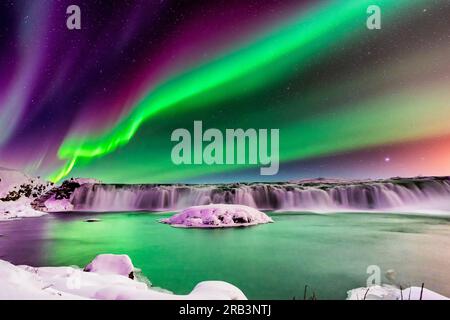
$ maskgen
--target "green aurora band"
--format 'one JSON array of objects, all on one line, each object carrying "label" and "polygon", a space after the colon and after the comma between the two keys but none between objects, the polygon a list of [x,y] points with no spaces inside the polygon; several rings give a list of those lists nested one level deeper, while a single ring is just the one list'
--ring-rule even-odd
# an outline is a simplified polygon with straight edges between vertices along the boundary
[{"label": "green aurora band", "polygon": [[[333,44],[352,41],[352,37],[358,33],[365,32],[366,10],[368,6],[375,3],[383,9],[383,23],[427,1],[421,0],[395,1],[387,0],[363,0],[359,1],[329,1],[301,14],[290,22],[277,27],[269,33],[246,46],[167,80],[149,92],[113,127],[103,132],[86,135],[73,135],[64,140],[58,151],[58,157],[67,163],[49,176],[50,180],[56,182],[69,175],[76,165],[86,163],[95,158],[102,157],[129,143],[143,124],[164,111],[174,108],[181,111],[187,108],[209,107],[213,102],[217,102],[229,96],[237,96],[248,91],[257,91],[296,71],[292,69],[292,65],[307,65],[312,57],[326,54]],[[382,110],[393,105],[404,105],[410,93],[417,97],[412,106],[419,112],[424,100],[430,99],[438,105],[448,97],[444,86],[421,92],[405,92],[396,97],[387,96],[364,102],[369,107],[371,115],[351,116],[349,112],[339,111],[340,115],[331,120],[325,117],[306,122],[301,119],[281,129],[280,161],[286,161],[318,156],[333,152],[354,149],[359,147],[387,142],[412,139],[412,135],[404,134],[401,125],[396,132],[371,129],[378,116],[382,118]],[[352,134],[349,130],[356,132],[355,123],[374,132],[366,140],[363,136],[351,142],[338,140],[342,134]],[[201,174],[223,170],[236,170],[243,166],[220,167],[201,166]],[[199,174],[199,166],[176,174],[177,179]],[[390,122],[401,121],[402,114],[407,111],[405,106],[396,111]],[[174,177],[174,172],[159,172],[158,179],[167,180]],[[283,136],[296,136],[300,139],[283,139]],[[155,165],[155,173],[162,168]],[[399,135],[395,139],[391,138],[393,134]]]}]

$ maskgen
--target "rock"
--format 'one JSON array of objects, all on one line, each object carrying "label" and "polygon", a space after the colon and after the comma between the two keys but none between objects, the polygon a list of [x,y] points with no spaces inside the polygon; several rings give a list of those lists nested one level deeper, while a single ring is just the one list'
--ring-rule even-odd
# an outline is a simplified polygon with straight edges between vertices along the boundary
[{"label": "rock", "polygon": [[186,209],[170,218],[160,220],[160,222],[169,224],[176,227],[217,228],[234,227],[249,226],[274,222],[271,218],[264,213],[256,209],[243,205],[221,204],[210,204],[212,205],[194,206]]},{"label": "rock", "polygon": [[0,166],[0,220],[6,220],[24,217],[39,216],[44,214],[35,210],[31,206],[31,202],[38,197],[48,191],[48,188],[46,182],[39,179],[29,177],[19,171],[2,168]]},{"label": "rock", "polygon": [[84,184],[93,184],[101,182],[95,179],[81,178],[71,178],[70,180],[66,180],[59,186],[55,186],[43,194],[34,199],[32,203],[33,208],[45,212],[58,212],[73,211],[74,207],[71,201],[71,196],[78,188]]},{"label": "rock", "polygon": [[102,254],[100,254],[89,264],[84,268],[84,271],[97,273],[104,274],[112,274],[125,276],[131,278],[129,279],[134,279],[134,267],[131,260],[128,255]]},{"label": "rock", "polygon": [[221,281],[204,281],[197,284],[193,290],[190,295],[192,298],[203,299],[201,298],[207,296],[213,299],[217,299],[224,300],[228,299],[235,300],[247,300],[246,296],[241,290],[234,286],[228,283]]}]

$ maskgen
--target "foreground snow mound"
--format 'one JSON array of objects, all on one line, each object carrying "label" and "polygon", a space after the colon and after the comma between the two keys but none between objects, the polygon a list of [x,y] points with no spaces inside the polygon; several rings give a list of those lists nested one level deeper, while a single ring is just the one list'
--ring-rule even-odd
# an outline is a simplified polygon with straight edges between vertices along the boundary
[{"label": "foreground snow mound", "polygon": [[84,268],[84,271],[89,272],[93,272],[105,274],[116,274],[129,277],[129,278],[134,279],[134,267],[129,256],[125,255],[104,254],[100,254],[89,264]]},{"label": "foreground snow mound", "polygon": [[160,220],[164,223],[170,224],[177,227],[217,228],[247,226],[248,226],[273,222],[271,218],[264,213],[256,209],[242,205],[220,204],[210,204],[212,205],[194,206],[186,209],[170,218]]},{"label": "foreground snow mound", "polygon": [[[127,275],[123,275],[132,264],[128,256],[100,255],[89,264],[93,269],[87,272],[75,267],[45,267],[37,268],[26,266],[16,266],[0,259],[0,300],[6,300],[37,299],[42,300],[65,299],[92,299],[115,300],[135,299],[156,300],[210,300],[214,299],[235,300],[247,300],[241,290],[230,284],[220,281],[207,281],[199,283],[189,295],[176,295],[166,291],[148,286],[146,283],[131,279]],[[101,273],[93,271],[96,267]]]},{"label": "foreground snow mound", "polygon": [[399,288],[389,285],[375,285],[368,287],[364,287],[353,289],[347,292],[348,295],[347,300],[448,300],[450,299],[444,296],[425,288],[417,287],[412,287],[401,290]]}]

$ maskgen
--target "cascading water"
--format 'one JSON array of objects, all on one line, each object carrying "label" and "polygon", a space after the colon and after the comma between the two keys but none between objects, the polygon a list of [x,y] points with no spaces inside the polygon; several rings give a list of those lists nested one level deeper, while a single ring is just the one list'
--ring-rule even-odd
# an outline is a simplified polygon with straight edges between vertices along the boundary
[{"label": "cascading water", "polygon": [[318,180],[306,182],[288,183],[265,183],[210,185],[126,185],[84,184],[75,189],[70,198],[74,211],[163,211],[180,210],[190,206],[221,203],[230,204],[242,204],[262,210],[305,211],[328,212],[353,210],[400,211],[442,210],[450,212],[450,177],[428,177],[427,178],[395,179],[373,181],[337,182],[322,181]]}]

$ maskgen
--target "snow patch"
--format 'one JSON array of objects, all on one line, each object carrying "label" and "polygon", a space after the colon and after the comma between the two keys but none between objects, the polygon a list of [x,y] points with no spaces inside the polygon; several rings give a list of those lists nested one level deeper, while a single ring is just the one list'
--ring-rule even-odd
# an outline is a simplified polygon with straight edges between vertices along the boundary
[{"label": "snow patch", "polygon": [[70,199],[64,199],[66,198],[56,200],[54,196],[44,202],[45,213],[46,212],[62,212],[71,211],[74,209]]},{"label": "snow patch", "polygon": [[448,300],[450,299],[444,296],[425,288],[417,287],[412,287],[401,290],[395,286],[387,285],[375,285],[368,287],[364,287],[353,289],[347,292],[348,295],[347,300]]},{"label": "snow patch", "polygon": [[28,181],[29,177],[19,171],[13,170],[12,169],[0,168],[0,198],[4,197],[15,186],[17,186],[24,183]]},{"label": "snow patch", "polygon": [[160,222],[166,223],[176,227],[216,228],[233,227],[248,226],[274,222],[271,218],[264,213],[254,208],[243,205],[221,204],[209,204],[211,205],[195,206],[186,209],[170,218],[160,220]]},{"label": "snow patch", "polygon": [[103,181],[93,178],[72,178],[74,179],[69,180],[75,182],[81,185],[86,184],[101,184],[102,182]]},{"label": "snow patch", "polygon": [[126,255],[100,254],[89,264],[85,267],[84,271],[91,272],[106,274],[116,274],[128,277],[132,279],[134,278],[133,272],[134,268],[130,258]]}]

